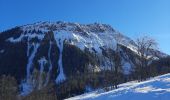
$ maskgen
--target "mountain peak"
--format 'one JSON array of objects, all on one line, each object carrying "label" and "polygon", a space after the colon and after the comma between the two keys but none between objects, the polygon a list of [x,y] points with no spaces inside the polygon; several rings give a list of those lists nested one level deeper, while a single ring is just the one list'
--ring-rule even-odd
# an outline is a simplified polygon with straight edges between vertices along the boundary
[{"label": "mountain peak", "polygon": [[29,24],[21,26],[22,29],[23,27],[23,29],[28,31],[29,30],[36,30],[51,31],[65,30],[69,31],[78,32],[93,32],[97,33],[104,32],[115,32],[115,31],[110,25],[98,23],[88,24],[82,24],[70,22],[59,21],[55,22],[49,22],[47,21],[41,22],[42,21],[34,23],[33,24]]}]

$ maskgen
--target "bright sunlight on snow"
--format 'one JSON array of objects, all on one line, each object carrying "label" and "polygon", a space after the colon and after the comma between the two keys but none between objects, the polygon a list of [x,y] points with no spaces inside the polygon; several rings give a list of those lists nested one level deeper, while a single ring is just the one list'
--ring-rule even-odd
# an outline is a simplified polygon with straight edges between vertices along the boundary
[{"label": "bright sunlight on snow", "polygon": [[105,92],[99,92],[99,90],[94,92],[89,93],[74,97],[67,99],[70,100],[169,100],[170,96],[170,74],[168,74],[160,76],[147,80],[148,81],[138,82],[135,81],[126,83],[119,85],[119,88],[111,91]]}]

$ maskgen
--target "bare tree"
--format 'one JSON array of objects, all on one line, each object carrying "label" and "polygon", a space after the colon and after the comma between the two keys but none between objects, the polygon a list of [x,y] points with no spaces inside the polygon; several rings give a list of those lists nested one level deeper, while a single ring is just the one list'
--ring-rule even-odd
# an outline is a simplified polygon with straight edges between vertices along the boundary
[{"label": "bare tree", "polygon": [[155,40],[147,36],[142,36],[144,37],[141,37],[136,40],[137,48],[137,53],[139,56],[137,62],[137,70],[136,68],[138,75],[138,80],[143,81],[141,80],[145,80],[148,76],[149,73],[147,69],[149,69],[148,67],[150,62],[154,59],[155,59],[155,52],[154,52],[157,48],[157,44]]}]

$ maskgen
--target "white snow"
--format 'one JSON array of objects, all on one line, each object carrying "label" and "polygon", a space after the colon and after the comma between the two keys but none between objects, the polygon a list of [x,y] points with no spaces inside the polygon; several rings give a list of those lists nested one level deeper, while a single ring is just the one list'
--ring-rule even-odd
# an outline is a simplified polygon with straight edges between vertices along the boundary
[{"label": "white snow", "polygon": [[126,75],[130,74],[131,68],[132,68],[130,63],[126,61],[125,63],[124,61],[123,67],[123,71],[125,72],[122,72]]},{"label": "white snow", "polygon": [[29,54],[31,46],[30,42],[30,38],[28,36],[27,45],[27,56],[28,58],[30,54]]},{"label": "white snow", "polygon": [[[114,50],[116,47],[117,43],[121,44],[128,48],[137,54],[138,54],[137,50],[136,45],[133,44],[132,40],[128,38],[125,36],[121,35],[120,41],[116,41],[116,37],[120,35],[119,32],[113,31],[109,27],[105,27],[105,25],[101,24],[98,25],[96,24],[85,25],[74,23],[56,22],[58,23],[44,22],[38,22],[38,23],[22,26],[23,33],[17,38],[9,37],[6,41],[14,43],[20,42],[24,39],[27,38],[27,55],[28,59],[27,70],[27,78],[26,80],[28,81],[30,77],[30,71],[33,66],[32,67],[33,60],[37,51],[39,44],[37,43],[33,43],[30,39],[36,38],[40,40],[42,40],[47,32],[49,31],[53,31],[56,42],[59,49],[59,58],[58,62],[59,70],[58,69],[59,74],[56,78],[56,83],[64,81],[66,78],[65,74],[64,74],[62,61],[63,43],[67,42],[68,43],[72,45],[74,45],[82,50],[86,48],[88,48],[91,52],[95,52],[98,57],[100,60],[100,64],[99,66],[95,66],[95,71],[99,71],[103,69],[109,69],[109,67],[113,65],[113,60],[111,63],[110,61],[107,57],[103,56],[101,46],[103,49],[110,48]],[[51,51],[51,43],[50,41],[50,46],[48,52],[48,57],[49,69],[47,73],[46,85],[48,83],[51,71],[53,66],[52,66],[50,57]],[[125,74],[129,74],[131,67],[131,63],[126,62],[125,60],[123,64],[124,72]],[[40,69],[41,73],[43,72],[45,60],[43,61],[38,62],[40,63]],[[23,84],[23,89],[27,90],[27,87],[30,87],[28,83]],[[153,88],[155,87],[146,87],[143,89],[148,89],[148,90]],[[40,33],[31,33],[35,30],[36,31],[40,31]],[[140,89],[136,89],[136,92],[141,90],[141,92],[143,88],[138,88]],[[97,31],[94,30],[99,29],[106,30],[104,31]],[[164,82],[170,81],[168,80],[164,80]],[[0,53],[4,52],[1,49]],[[77,30],[77,26],[79,29],[81,30]],[[50,29],[53,28],[55,29]]]},{"label": "white snow", "polygon": [[4,53],[5,50],[3,48],[1,51],[0,49],[0,53]]},{"label": "white snow", "polygon": [[[120,44],[126,47],[132,51],[136,54],[140,56],[142,55],[140,54],[142,53],[138,52],[138,48],[135,46],[131,44],[126,43],[126,44],[123,42],[120,43]],[[160,58],[157,57],[152,55],[149,55],[145,58],[148,59],[152,58],[156,60]]]},{"label": "white snow", "polygon": [[40,65],[40,73],[42,74],[44,70],[44,66],[47,62],[46,58],[44,57],[43,57],[39,60],[38,61]]},{"label": "white snow", "polygon": [[96,91],[89,93],[88,93],[78,96],[66,99],[69,100],[169,100],[170,96],[170,74],[166,74],[161,76],[155,77],[149,80],[141,82],[134,81],[126,83],[119,85],[119,88],[117,89],[106,92],[100,91]]},{"label": "white snow", "polygon": [[163,79],[164,82],[170,82],[170,77],[168,78]]},{"label": "white snow", "polygon": [[43,84],[43,78],[42,77],[44,69],[45,64],[47,64],[47,59],[46,61],[45,57],[43,57],[39,60],[38,61],[40,65],[40,70],[39,81],[39,85],[38,89],[41,89]]},{"label": "white snow", "polygon": [[[13,37],[7,39],[6,41],[8,41],[14,43],[21,42],[22,40],[23,39],[27,37],[27,56],[28,58],[27,69],[26,73],[27,71],[26,80],[28,81],[30,77],[30,73],[31,67],[34,67],[32,66],[33,60],[34,58],[38,48],[40,45],[41,44],[35,43],[32,42],[31,44],[30,40],[34,38],[39,38],[37,39],[42,40],[44,38],[45,34],[30,33],[25,33],[27,34],[22,33],[19,37],[14,39]],[[30,49],[33,48],[33,50],[30,55]],[[23,29],[24,31],[24,28]]]},{"label": "white snow", "polygon": [[152,91],[156,89],[151,86],[147,86],[145,87],[140,87],[135,89],[135,92],[140,93],[147,93]]},{"label": "white snow", "polygon": [[23,96],[27,95],[33,91],[33,88],[31,84],[25,82],[21,84],[22,90],[21,94],[19,94]]},{"label": "white snow", "polygon": [[32,64],[33,64],[33,60],[37,51],[38,47],[41,45],[38,44],[33,44],[32,47],[33,45],[33,50],[28,59],[27,68],[27,82],[29,79],[31,74],[30,73],[31,67],[33,67]]},{"label": "white snow", "polygon": [[54,35],[57,45],[59,49],[59,58],[58,62],[59,70],[59,74],[56,79],[56,81],[55,79],[56,83],[58,83],[64,81],[66,78],[63,71],[62,57],[63,47],[63,43],[66,38],[68,38],[68,36],[61,32],[62,33],[56,33],[58,32],[54,33]]},{"label": "white snow", "polygon": [[49,69],[47,73],[47,77],[45,85],[47,85],[49,81],[50,75],[51,72],[53,67],[51,61],[51,55],[50,57],[51,52],[51,48],[52,42],[50,40],[50,43],[48,53],[49,66]]},{"label": "white snow", "polygon": [[[63,31],[56,31],[53,33],[58,33],[57,37],[56,35],[57,39],[63,39],[61,41],[65,40],[66,39],[68,43],[69,43],[78,47],[82,50],[84,50],[86,46],[87,49],[88,47],[90,51],[93,52],[92,48],[93,48],[98,52],[96,53],[101,53],[102,51],[100,47],[104,47],[103,46],[110,48],[115,49],[116,42],[114,38],[114,34],[116,33],[99,33],[87,32],[88,36],[86,36],[76,33],[71,32],[73,31],[67,31],[61,30]],[[58,41],[60,40],[56,40]],[[69,41],[70,40],[72,41]]]},{"label": "white snow", "polygon": [[[63,73],[62,59],[62,55],[63,43],[64,41],[71,45],[74,45],[84,51],[85,48],[88,48],[90,52],[96,53],[96,56],[101,56],[103,57],[102,50],[103,49],[110,48],[114,50],[116,49],[116,45],[118,41],[116,41],[116,38],[119,34],[119,32],[109,30],[111,29],[100,24],[96,27],[97,24],[91,24],[90,26],[86,25],[83,25],[75,23],[67,23],[63,22],[59,23],[43,22],[38,22],[38,23],[27,25],[26,25],[22,27],[23,31],[28,32],[25,34],[23,34],[19,37],[15,39],[14,38],[10,38],[6,41],[14,42],[13,43],[21,41],[24,37],[28,37],[28,45],[27,56],[31,54],[29,54],[30,50],[30,46],[31,48],[29,41],[33,38],[37,37],[40,40],[42,40],[46,32],[50,31],[49,28],[51,26],[55,26],[56,29],[53,30],[54,36],[60,51],[59,59],[58,63],[59,67],[59,76],[57,80],[64,80],[65,78],[64,71]],[[122,35],[121,35],[119,44],[120,43],[121,43],[126,46],[127,46],[136,52],[135,46],[133,46],[130,39],[125,37]],[[103,58],[105,59],[106,59],[106,62],[102,62],[98,67],[100,70],[103,69],[109,69],[109,64],[113,63],[111,62],[109,62],[107,58]],[[107,31],[100,32],[90,31],[92,30],[96,30],[92,28],[99,28],[105,30]],[[40,30],[42,33],[42,34],[29,33],[29,32],[33,32],[33,30],[37,30],[36,31]],[[76,30],[76,27],[79,27],[81,31],[80,32]],[[128,64],[126,62],[126,68],[128,68]],[[102,60],[103,59],[99,60],[102,61]],[[51,69],[51,64],[50,67]]]},{"label": "white snow", "polygon": [[21,95],[27,95],[32,92],[33,88],[30,78],[31,78],[31,72],[30,74],[31,70],[31,67],[33,67],[32,64],[33,64],[33,60],[37,51],[37,50],[39,46],[39,44],[34,44],[30,45],[33,47],[33,50],[30,55],[27,56],[29,57],[28,60],[26,71],[27,72],[26,75],[26,81],[21,84],[22,90]]},{"label": "white snow", "polygon": [[123,42],[118,43],[126,47],[134,52],[134,53],[138,54],[138,52],[137,47],[131,44]]},{"label": "white snow", "polygon": [[21,36],[15,39],[12,37],[6,40],[6,41],[13,42],[14,43],[19,42],[23,39],[24,35],[19,35]]},{"label": "white snow", "polygon": [[50,56],[51,52],[51,48],[52,42],[50,40],[50,45],[48,53],[49,62],[50,64],[49,71],[53,70],[52,69],[52,65]]},{"label": "white snow", "polygon": [[[32,84],[30,79],[31,77],[31,68],[33,67],[32,63],[33,65],[33,60],[35,56],[36,52],[37,54],[37,49],[39,48],[40,44],[36,43],[30,41],[31,39],[36,38],[40,40],[41,40],[43,39],[45,34],[29,33],[26,34],[22,33],[19,37],[14,39],[13,37],[7,39],[6,41],[8,41],[12,43],[15,43],[20,42],[25,38],[27,38],[27,52],[28,62],[26,68],[26,80],[21,84],[22,90],[21,95],[26,95],[30,93],[31,91],[32,93],[33,84]],[[42,71],[42,66],[41,69]]]},{"label": "white snow", "polygon": [[55,31],[54,34],[55,39],[59,49],[59,59],[58,63],[59,67],[59,75],[56,80],[57,84],[60,81],[65,80],[65,76],[63,70],[62,59],[63,43],[66,42],[72,44],[70,45],[74,45],[78,47],[82,50],[86,49],[84,48],[90,48],[88,49],[92,52],[94,52],[93,49],[94,48],[97,53],[101,54],[102,52],[101,48],[100,47],[106,46],[104,47],[115,49],[116,42],[114,38],[114,34],[112,33],[96,33],[98,34],[91,32],[90,33],[89,31],[88,36],[84,36],[80,34],[74,33],[70,32],[72,31],[67,31],[61,30],[59,31]]},{"label": "white snow", "polygon": [[33,33],[29,33],[27,34],[21,34],[18,38],[14,39],[13,37],[7,39],[6,41],[8,41],[14,43],[21,42],[24,37],[33,38],[39,38],[37,39],[42,40],[44,38],[44,34],[39,34]]}]

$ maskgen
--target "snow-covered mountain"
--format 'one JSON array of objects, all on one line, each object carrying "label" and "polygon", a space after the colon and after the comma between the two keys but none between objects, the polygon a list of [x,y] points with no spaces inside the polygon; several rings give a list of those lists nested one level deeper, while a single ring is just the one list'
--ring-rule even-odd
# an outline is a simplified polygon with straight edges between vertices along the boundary
[{"label": "snow-covered mountain", "polygon": [[[39,81],[38,88],[45,86],[51,81],[55,81],[57,84],[62,82],[71,76],[73,76],[79,73],[84,73],[87,71],[93,71],[98,72],[102,70],[110,69],[110,67],[115,63],[107,57],[111,54],[107,51],[111,50],[113,54],[118,43],[121,49],[120,49],[123,68],[123,73],[126,75],[130,74],[131,71],[135,64],[135,56],[137,56],[136,51],[136,45],[134,41],[126,36],[115,30],[109,25],[96,23],[92,24],[86,24],[88,25],[83,24],[64,22],[59,21],[57,22],[39,22],[32,24],[17,27],[0,33],[0,74],[9,74],[15,77],[21,85],[23,89],[27,93],[31,92],[31,88],[33,88],[33,84],[35,83],[34,74],[37,73],[41,74],[35,79]],[[162,57],[166,55],[162,54],[164,53],[158,52],[158,57]]]},{"label": "snow-covered mountain", "polygon": [[106,92],[105,93],[103,89],[89,93],[74,97],[67,99],[68,100],[169,100],[170,96],[170,74],[165,74],[167,75],[164,75],[152,78],[146,81],[140,82],[134,81],[122,84],[119,85],[119,88],[111,91]]}]

